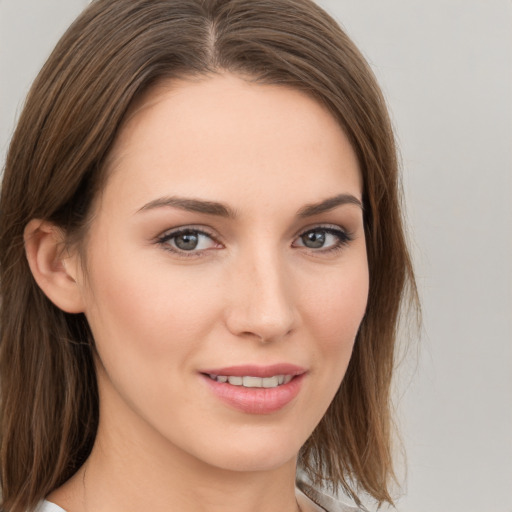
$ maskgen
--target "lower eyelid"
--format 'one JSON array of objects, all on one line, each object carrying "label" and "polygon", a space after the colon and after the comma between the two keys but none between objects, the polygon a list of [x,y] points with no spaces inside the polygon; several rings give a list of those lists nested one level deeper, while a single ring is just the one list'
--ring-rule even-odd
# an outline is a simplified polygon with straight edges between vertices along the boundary
[{"label": "lower eyelid", "polygon": [[[330,253],[334,253],[346,247],[354,238],[352,234],[343,228],[327,226],[320,226],[316,227],[313,227],[304,231],[296,237],[292,245],[296,247],[307,251],[313,254],[322,255],[322,254],[326,255]],[[323,232],[336,238],[329,245],[316,248],[309,247],[303,243],[300,245],[295,245],[295,240],[301,239],[305,235],[311,232]]]},{"label": "lower eyelid", "polygon": [[[176,228],[165,232],[154,240],[166,250],[186,256],[197,256],[211,249],[222,247],[222,244],[216,236],[203,229],[191,227]],[[317,231],[322,233],[322,231],[335,237],[335,242],[326,247],[312,248],[302,245],[294,247],[302,247],[317,253],[333,251],[341,248],[355,239],[352,233],[338,226],[318,226],[312,227],[303,231],[297,235],[292,244],[293,247],[296,241],[308,233]],[[206,237],[211,240],[212,247],[198,249],[184,250],[169,243],[170,240],[183,234],[191,233]]]}]

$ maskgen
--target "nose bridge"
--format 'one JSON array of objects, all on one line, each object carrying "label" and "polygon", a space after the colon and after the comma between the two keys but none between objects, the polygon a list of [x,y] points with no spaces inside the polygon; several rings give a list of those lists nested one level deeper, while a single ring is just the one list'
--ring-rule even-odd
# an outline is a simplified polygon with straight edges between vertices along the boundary
[{"label": "nose bridge", "polygon": [[296,313],[292,292],[289,288],[289,278],[286,263],[277,249],[271,247],[267,244],[262,244],[257,248],[252,248],[241,253],[236,266],[236,270],[233,281],[232,300],[228,321],[230,330],[238,335],[252,335],[263,341],[269,341],[283,337],[293,329],[296,318]]}]

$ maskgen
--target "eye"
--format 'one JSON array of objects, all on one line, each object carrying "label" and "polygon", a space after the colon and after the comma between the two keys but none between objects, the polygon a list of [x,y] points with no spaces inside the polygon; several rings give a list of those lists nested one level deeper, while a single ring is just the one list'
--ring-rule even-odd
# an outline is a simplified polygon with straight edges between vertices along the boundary
[{"label": "eye", "polygon": [[173,252],[187,252],[192,253],[214,248],[218,247],[220,245],[207,233],[197,229],[186,228],[168,232],[158,239],[158,243],[164,246],[164,248]]},{"label": "eye", "polygon": [[327,227],[316,227],[318,228],[311,229],[303,233],[294,241],[293,246],[296,247],[305,247],[309,249],[325,251],[334,250],[338,249],[350,242],[352,239],[351,235],[345,231],[339,228]]}]

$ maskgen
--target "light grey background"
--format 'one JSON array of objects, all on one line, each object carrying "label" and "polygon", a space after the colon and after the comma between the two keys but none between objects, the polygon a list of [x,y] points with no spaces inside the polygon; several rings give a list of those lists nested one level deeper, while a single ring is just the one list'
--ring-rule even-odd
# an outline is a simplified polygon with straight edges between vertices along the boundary
[{"label": "light grey background", "polygon": [[[424,312],[424,330],[416,366],[411,358],[404,365],[398,393],[400,420],[409,463],[407,488],[397,507],[400,512],[512,512],[512,1],[504,0],[319,0],[320,4],[338,19],[368,58],[382,84],[390,106],[402,154],[410,230]],[[75,15],[87,4],[87,0],[0,0],[0,158],[2,163],[14,122],[30,83],[56,41]]]}]

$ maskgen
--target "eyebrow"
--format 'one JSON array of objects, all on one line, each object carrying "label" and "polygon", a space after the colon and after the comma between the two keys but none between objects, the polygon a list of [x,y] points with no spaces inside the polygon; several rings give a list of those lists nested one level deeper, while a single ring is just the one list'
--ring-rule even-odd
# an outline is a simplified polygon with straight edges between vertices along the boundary
[{"label": "eyebrow", "polygon": [[210,201],[172,196],[155,199],[146,204],[138,210],[139,212],[164,207],[172,207],[184,210],[229,218],[236,218],[236,212],[228,206],[221,203]]},{"label": "eyebrow", "polygon": [[304,218],[320,214],[331,210],[339,206],[349,204],[357,206],[363,210],[363,203],[357,198],[350,194],[341,194],[316,203],[310,204],[305,206],[298,211],[298,216]]},{"label": "eyebrow", "polygon": [[[218,202],[196,199],[173,196],[159,198],[151,201],[139,209],[138,212],[150,210],[165,207],[171,207],[181,209],[187,211],[195,212],[227,218],[233,219],[237,217],[237,212],[233,209],[226,205]],[[363,209],[362,201],[350,194],[340,194],[326,199],[320,202],[306,205],[297,212],[297,216],[303,218],[314,216],[331,210],[341,205],[351,204]]]}]

